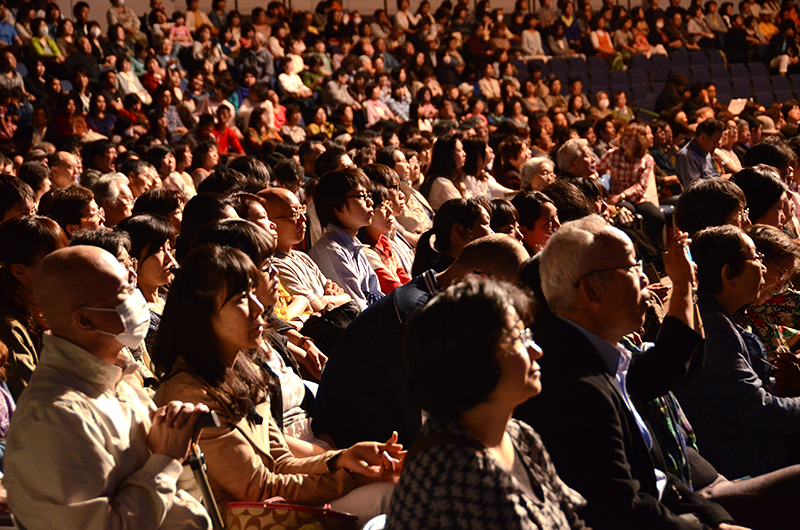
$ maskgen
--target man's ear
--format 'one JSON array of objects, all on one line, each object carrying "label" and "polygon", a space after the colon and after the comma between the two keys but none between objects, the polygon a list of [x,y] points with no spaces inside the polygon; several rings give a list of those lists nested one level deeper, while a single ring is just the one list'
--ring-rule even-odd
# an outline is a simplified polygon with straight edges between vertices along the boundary
[{"label": "man's ear", "polygon": [[590,276],[585,276],[579,280],[578,289],[579,295],[584,297],[590,304],[601,304],[602,300],[601,296],[596,287],[596,282],[594,282]]},{"label": "man's ear", "polygon": [[721,273],[721,278],[724,286],[732,286],[733,282],[735,281],[736,277],[732,275],[731,268],[729,264],[725,264],[722,269],[720,275]]},{"label": "man's ear", "polygon": [[97,329],[95,324],[89,319],[85,311],[79,308],[74,311],[72,317],[73,322],[76,327],[82,331],[93,331]]}]

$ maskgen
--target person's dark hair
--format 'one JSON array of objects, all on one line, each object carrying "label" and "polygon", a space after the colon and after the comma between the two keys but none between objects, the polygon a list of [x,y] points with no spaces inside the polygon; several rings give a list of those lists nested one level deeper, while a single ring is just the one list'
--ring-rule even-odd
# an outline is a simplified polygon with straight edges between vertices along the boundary
[{"label": "person's dark hair", "polygon": [[336,146],[331,146],[318,156],[316,160],[314,169],[317,176],[320,177],[329,172],[337,169],[340,167],[339,160],[348,153],[344,148]]},{"label": "person's dark hair", "polygon": [[726,127],[725,123],[719,120],[714,118],[703,121],[697,125],[695,132],[696,136],[705,135],[711,138],[716,133],[724,131]]},{"label": "person's dark hair", "polygon": [[246,178],[254,183],[259,183],[262,187],[261,189],[268,187],[271,180],[271,176],[268,166],[263,162],[254,157],[248,156],[242,156],[234,159],[227,165],[229,169],[237,171],[245,176]]},{"label": "person's dark hair", "polygon": [[387,146],[377,150],[375,156],[375,163],[384,165],[393,168],[395,163],[394,157],[396,151],[400,150],[400,148],[393,146]]},{"label": "person's dark hair", "polygon": [[748,167],[736,173],[731,179],[744,193],[752,222],[757,223],[781,198],[788,189],[787,185],[778,177],[775,168],[762,164],[752,167]]},{"label": "person's dark hair", "polygon": [[270,234],[254,223],[243,218],[241,219],[223,219],[203,226],[196,234],[191,245],[191,250],[210,244],[225,247],[235,248],[245,253],[258,268],[274,254],[276,242]]},{"label": "person's dark hair", "polygon": [[452,181],[458,181],[463,173],[463,169],[456,168],[454,156],[456,149],[457,142],[461,141],[461,134],[448,134],[436,141],[434,145],[431,160],[431,164],[427,176],[420,189],[421,193],[425,196],[429,196],[431,189],[433,183],[437,177],[442,177]]},{"label": "person's dark hair", "polygon": [[[28,201],[32,206],[36,201],[36,195],[32,188],[25,182],[19,178],[12,175],[4,174],[0,174],[0,224],[8,212],[20,204]],[[43,166],[41,163],[28,163],[31,164],[37,164]]]},{"label": "person's dark hair", "polygon": [[85,1],[81,1],[74,4],[73,9],[73,14],[76,20],[78,18],[78,14],[81,10],[85,8],[89,8],[89,4]]},{"label": "person's dark hair", "polygon": [[336,211],[343,209],[348,200],[347,195],[360,186],[367,190],[370,182],[362,170],[357,168],[349,168],[330,172],[321,176],[313,192],[314,203],[321,226],[325,228],[328,224],[340,225]]},{"label": "person's dark hair", "polygon": [[241,172],[228,168],[224,168],[218,167],[211,172],[207,178],[198,184],[197,191],[199,194],[218,193],[227,195],[239,190],[243,187],[247,179]]},{"label": "person's dark hair", "polygon": [[577,186],[569,180],[565,179],[556,179],[556,181],[546,187],[541,191],[544,195],[551,199],[557,210],[560,222],[564,223],[568,221],[582,218],[590,214],[591,210],[585,196]]},{"label": "person's dark hair", "polygon": [[180,264],[189,252],[192,239],[204,224],[227,218],[226,210],[232,206],[231,200],[222,194],[198,194],[188,201],[184,208],[180,234],[177,239],[176,250],[176,259]]},{"label": "person's dark hair", "polygon": [[463,140],[463,147],[466,153],[465,162],[463,168],[464,175],[469,175],[477,178],[481,180],[478,174],[478,164],[480,160],[485,158],[486,155],[487,141],[480,138],[472,137]]},{"label": "person's dark hair", "polygon": [[275,153],[280,154],[287,158],[291,158],[295,156],[299,156],[299,146],[293,143],[285,142],[280,142],[275,146],[274,151]]},{"label": "person's dark hair", "polygon": [[789,165],[793,164],[797,161],[797,157],[792,149],[787,145],[785,140],[777,138],[773,139],[765,139],[750,147],[745,153],[742,164],[746,167],[752,167],[762,163],[776,168],[779,172],[784,173]]},{"label": "person's dark hair", "polygon": [[153,215],[166,221],[174,211],[181,207],[183,203],[183,196],[180,192],[161,187],[157,187],[149,190],[137,198],[132,209],[132,215],[135,216],[143,214]]},{"label": "person's dark hair", "polygon": [[691,252],[697,267],[698,292],[716,295],[722,291],[723,285],[722,272],[725,265],[729,267],[729,278],[736,278],[743,272],[746,261],[744,251],[745,247],[744,234],[739,228],[728,225],[714,226],[702,229],[692,237]]},{"label": "person's dark hair", "polygon": [[598,179],[586,177],[577,177],[569,179],[569,182],[573,184],[581,191],[588,202],[594,202],[607,197],[607,190]]},{"label": "person's dark hair", "polygon": [[681,230],[687,232],[691,237],[697,232],[707,227],[725,225],[733,215],[745,208],[747,202],[744,194],[740,188],[733,182],[721,179],[703,179],[695,182],[682,193],[676,205],[675,212],[676,223]]},{"label": "person's dark hair", "polygon": [[273,174],[275,179],[279,184],[284,186],[293,185],[301,185],[305,176],[303,168],[295,159],[286,159],[275,165],[273,169]]},{"label": "person's dark hair", "polygon": [[525,191],[517,194],[510,202],[518,212],[520,226],[530,230],[541,215],[542,204],[546,203],[550,203],[557,207],[554,201],[548,196],[541,192],[535,191]]},{"label": "person's dark hair", "polygon": [[70,241],[69,246],[75,246],[82,245],[98,247],[103,249],[110,253],[119,259],[123,250],[130,254],[131,250],[131,238],[126,232],[115,230],[101,229],[92,230],[83,230],[76,234]]},{"label": "person's dark hair", "polygon": [[128,178],[131,174],[136,175],[140,174],[151,164],[145,160],[137,158],[131,158],[122,163],[118,170]]},{"label": "person's dark hair", "polygon": [[[370,181],[367,192],[376,209],[380,207],[384,202],[390,200],[389,190],[381,184],[373,181]],[[365,245],[371,245],[375,243],[375,241],[370,235],[367,230],[367,227],[362,227],[357,234],[357,238]]]},{"label": "person's dark hair", "polygon": [[124,219],[115,229],[127,233],[131,240],[130,256],[138,260],[140,264],[157,252],[167,241],[174,242],[175,236],[174,231],[168,222],[162,218],[146,214],[142,214]]},{"label": "person's dark hair", "polygon": [[145,154],[144,159],[154,167],[159,174],[162,174],[161,170],[164,160],[170,153],[174,155],[175,153],[172,147],[165,145],[156,145],[149,149]]},{"label": "person's dark hair", "polygon": [[83,210],[94,198],[93,192],[89,189],[75,183],[66,187],[50,191],[49,200],[45,201],[47,207],[43,213],[58,223],[65,232],[68,225],[79,225],[83,216]]},{"label": "person's dark hair", "polygon": [[[41,216],[33,215],[12,219],[0,225],[0,290],[5,300],[15,305],[13,293],[17,281],[11,271],[11,265],[17,263],[30,267],[38,260],[58,249],[68,246],[68,240],[65,231],[52,219]],[[16,312],[22,317],[25,313],[20,306]]]},{"label": "person's dark hair", "polygon": [[268,204],[264,198],[258,195],[246,192],[239,192],[230,196],[230,202],[237,214],[242,219],[249,219],[249,209],[252,204],[260,204],[266,211]]},{"label": "person's dark hair", "polygon": [[370,181],[377,183],[388,189],[399,188],[400,184],[400,180],[396,172],[393,168],[393,162],[391,166],[381,163],[367,164],[362,169]]},{"label": "person's dark hair", "polygon": [[773,226],[765,225],[754,225],[746,230],[746,234],[751,237],[756,247],[756,250],[764,255],[764,262],[781,260],[787,258],[791,258],[795,261],[789,274],[789,276],[793,275],[800,258],[800,247],[786,232]]},{"label": "person's dark hair", "polygon": [[511,202],[505,199],[495,199],[491,201],[492,209],[490,216],[491,216],[491,221],[490,225],[493,231],[498,232],[499,229],[511,223],[519,221],[519,215],[517,210]]},{"label": "person's dark hair", "polygon": [[220,359],[219,341],[211,324],[213,318],[224,304],[238,294],[247,291],[260,280],[260,273],[251,260],[241,250],[215,245],[205,245],[192,252],[187,258],[173,281],[163,314],[152,358],[157,375],[162,378],[168,376],[179,358],[186,362],[192,372],[219,391],[231,413],[231,421],[236,422],[248,416],[248,408],[264,402],[267,394],[267,383],[262,371],[249,362],[238,361],[232,368],[227,368]]},{"label": "person's dark hair", "polygon": [[435,215],[432,228],[421,236],[417,248],[417,253],[412,268],[412,277],[418,276],[426,271],[432,263],[434,269],[441,256],[450,256],[451,248],[451,238],[454,225],[459,225],[465,230],[471,230],[474,225],[480,218],[484,210],[490,214],[490,207],[484,209],[484,205],[477,199],[473,198],[449,199],[440,208]]},{"label": "person's dark hair", "polygon": [[409,384],[411,392],[421,408],[435,416],[457,420],[462,413],[486,401],[499,382],[502,371],[497,358],[499,347],[513,332],[514,323],[508,319],[509,309],[513,309],[526,327],[532,322],[530,299],[518,288],[488,279],[471,277],[438,295],[409,319],[404,332],[403,349],[405,359],[410,369]]},{"label": "person's dark hair", "polygon": [[89,169],[97,169],[95,163],[95,158],[102,155],[111,148],[115,148],[115,144],[109,140],[105,140],[101,139],[85,144],[82,149],[81,152],[84,170]]},{"label": "person's dark hair", "polygon": [[[46,180],[50,178],[51,172],[48,166],[41,162],[24,162],[17,171],[17,177],[29,186],[33,191],[35,193],[42,189]],[[8,192],[0,192],[0,196],[4,196]],[[56,154],[52,154],[51,156],[56,156]]]}]

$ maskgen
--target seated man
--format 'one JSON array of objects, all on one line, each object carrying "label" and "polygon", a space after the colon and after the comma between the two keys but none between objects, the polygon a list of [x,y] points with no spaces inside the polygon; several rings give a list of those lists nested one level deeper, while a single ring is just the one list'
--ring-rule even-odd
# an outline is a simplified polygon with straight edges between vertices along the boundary
[{"label": "seated man", "polygon": [[306,229],[305,207],[300,203],[295,194],[285,188],[270,188],[261,191],[259,195],[265,199],[267,212],[270,220],[276,225],[277,243],[274,258],[274,264],[278,270],[281,283],[290,295],[306,297],[313,313],[302,326],[303,335],[313,340],[316,346],[322,351],[329,355],[342,330],[358,315],[359,310],[349,294],[345,293],[337,284],[324,276],[317,265],[307,254],[291,248],[304,240]]},{"label": "seated man", "polygon": [[408,317],[444,289],[472,273],[486,275],[499,280],[513,281],[519,268],[528,256],[522,245],[509,236],[502,234],[495,234],[476,239],[465,246],[460,255],[450,267],[437,274],[429,270],[394,291],[368,308],[344,331],[335,346],[321,379],[317,396],[314,428],[316,432],[329,434],[340,448],[356,442],[370,439],[380,433],[391,433],[396,430],[402,443],[408,445],[415,439],[421,424],[420,408],[412,400],[406,385],[401,357],[402,331]]},{"label": "seated man", "polygon": [[545,352],[539,362],[546,381],[541,395],[518,408],[515,416],[537,428],[562,478],[586,498],[588,507],[581,513],[588,525],[597,528],[651,529],[655,528],[688,529],[727,528],[732,519],[722,507],[694,493],[675,476],[667,473],[661,449],[631,399],[651,399],[665,394],[685,377],[695,353],[702,345],[702,336],[695,331],[692,298],[693,269],[685,254],[686,236],[678,236],[663,259],[674,285],[667,314],[655,346],[633,357],[617,343],[642,327],[648,297],[647,280],[634,258],[634,246],[628,237],[596,215],[565,224],[551,237],[541,255],[540,275],[544,297],[557,316],[537,340]]},{"label": "seated man", "polygon": [[43,356],[19,403],[10,425],[5,464],[5,483],[11,509],[21,526],[29,530],[134,528],[139,529],[210,529],[210,519],[201,505],[185,492],[176,488],[198,417],[208,408],[174,401],[157,410],[132,373],[136,370],[119,356],[123,347],[139,345],[148,330],[149,313],[142,295],[129,282],[129,274],[112,254],[95,247],[78,246],[55,251],[44,259],[37,270],[34,297],[52,331],[44,337]]},{"label": "seated man", "polygon": [[698,124],[695,133],[695,137],[678,152],[675,163],[678,176],[684,189],[696,180],[713,178],[721,176],[716,167],[713,156],[714,151],[719,147],[722,133],[725,129],[725,124],[715,119],[708,119]]}]

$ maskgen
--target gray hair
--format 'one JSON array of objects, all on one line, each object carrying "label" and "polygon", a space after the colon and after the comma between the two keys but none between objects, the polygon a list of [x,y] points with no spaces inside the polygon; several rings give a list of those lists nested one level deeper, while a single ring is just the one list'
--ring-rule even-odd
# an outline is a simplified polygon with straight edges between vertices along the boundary
[{"label": "gray hair", "polygon": [[549,306],[555,313],[572,311],[577,291],[576,284],[590,268],[590,264],[603,251],[601,238],[629,239],[624,233],[611,226],[600,215],[592,215],[565,223],[550,238],[540,255],[540,273],[542,289]]},{"label": "gray hair", "polygon": [[582,139],[573,139],[567,140],[561,148],[560,147],[556,154],[556,160],[558,167],[561,171],[567,171],[572,162],[584,156],[582,150],[584,146],[589,146],[588,140]]},{"label": "gray hair", "polygon": [[104,175],[99,178],[92,187],[96,203],[101,206],[107,201],[116,201],[120,190],[120,184],[128,184],[128,178],[122,173],[117,172],[115,173],[109,173]]},{"label": "gray hair", "polygon": [[[528,160],[520,167],[520,176],[521,190],[533,190],[532,183],[533,180],[542,163],[547,162],[553,164],[553,161],[548,157],[543,156],[541,157],[535,157]],[[536,191],[542,191],[540,190],[535,190]]]}]

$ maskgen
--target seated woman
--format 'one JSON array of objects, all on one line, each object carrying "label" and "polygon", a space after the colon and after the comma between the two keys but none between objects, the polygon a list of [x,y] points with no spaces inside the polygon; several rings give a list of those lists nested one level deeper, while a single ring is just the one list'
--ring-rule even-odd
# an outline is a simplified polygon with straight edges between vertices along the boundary
[{"label": "seated woman", "polygon": [[706,335],[706,352],[703,366],[691,381],[676,393],[697,437],[697,443],[704,455],[721,474],[731,479],[762,474],[800,463],[800,459],[793,449],[800,440],[800,398],[784,398],[776,396],[764,347],[757,337],[743,328],[735,315],[742,307],[757,301],[764,286],[762,256],[757,250],[752,239],[738,228],[729,225],[705,228],[693,236],[692,254],[697,265],[699,307]]},{"label": "seated woman", "polygon": [[150,325],[145,341],[148,351],[153,351],[158,333],[166,299],[163,289],[172,281],[177,264],[173,254],[175,231],[167,220],[147,214],[140,214],[123,220],[116,228],[129,234],[131,241],[130,255],[137,260],[137,286],[145,298],[150,314]]},{"label": "seated woman", "polygon": [[444,270],[452,264],[467,244],[475,239],[493,233],[490,225],[491,221],[491,208],[488,202],[482,199],[453,199],[444,203],[434,218],[433,227],[421,236],[417,247],[417,251],[411,272],[412,279],[431,269],[440,272]]},{"label": "seated woman", "polygon": [[556,205],[548,196],[540,192],[531,191],[520,193],[511,200],[511,204],[516,208],[519,218],[519,230],[522,236],[522,241],[526,249],[532,255],[541,251],[554,232],[561,226]]},{"label": "seated woman", "polygon": [[797,348],[797,341],[800,337],[800,293],[789,283],[797,269],[797,263],[800,258],[800,247],[784,231],[768,225],[754,225],[747,230],[747,234],[752,238],[758,252],[764,255],[763,263],[766,269],[763,275],[765,283],[757,300],[747,306],[744,311],[744,317],[766,348],[769,361],[778,368],[772,373],[775,377],[775,394],[782,396],[800,396],[800,387],[796,377],[791,377],[798,372],[794,367],[798,361],[794,352]]},{"label": "seated woman", "polygon": [[780,174],[772,167],[764,164],[760,164],[754,167],[749,167],[735,174],[731,179],[745,194],[750,220],[755,224],[765,224],[782,229],[789,220],[789,216],[793,215],[789,196],[788,187],[780,178]]},{"label": "seated woman", "polygon": [[[460,527],[463,514],[489,528],[528,528],[575,529],[586,528],[574,511],[585,503],[582,497],[562,482],[538,436],[531,427],[512,418],[514,408],[542,391],[537,360],[543,353],[530,337],[530,300],[517,289],[488,280],[474,278],[446,289],[412,317],[406,326],[404,352],[410,370],[409,383],[411,392],[429,416],[421,431],[419,452],[408,457],[392,500],[386,526],[392,530]],[[427,506],[423,518],[417,513],[421,505]]]},{"label": "seated woman", "polygon": [[42,336],[48,326],[33,298],[34,273],[42,259],[50,252],[68,246],[67,236],[57,223],[49,218],[37,216],[25,216],[4,222],[0,227],[0,292],[3,296],[0,300],[0,339],[9,349],[7,383],[13,397],[17,400],[26,386],[39,360]]},{"label": "seated woman", "polygon": [[388,294],[396,288],[409,282],[411,279],[395,252],[387,234],[391,232],[394,224],[393,205],[388,189],[373,181],[368,190],[372,199],[373,204],[377,206],[374,211],[370,224],[360,229],[358,235],[359,240],[367,246],[364,251],[379,280],[381,290],[384,294]]},{"label": "seated woman", "polygon": [[[249,258],[237,249],[209,245],[196,249],[186,260],[171,288],[158,344],[153,359],[162,382],[155,397],[157,404],[177,400],[205,404],[219,415],[222,427],[203,430],[199,441],[206,458],[212,491],[222,509],[231,501],[259,502],[279,495],[289,502],[314,506],[329,502],[334,509],[358,515],[363,521],[383,511],[389,497],[401,447],[395,443],[396,435],[386,443],[363,442],[344,450],[330,451],[309,458],[297,458],[293,456],[271,410],[268,389],[274,386],[262,364],[265,360],[258,352],[264,328],[263,309],[256,292],[261,288],[274,298],[277,275],[271,273],[268,284]],[[370,483],[364,490],[356,487]]]},{"label": "seated woman", "polygon": [[466,155],[460,134],[451,134],[438,139],[434,145],[431,160],[431,165],[420,189],[432,208],[436,211],[446,202],[451,199],[472,197],[464,182],[464,173],[463,169],[466,161]]},{"label": "seated woman", "polygon": [[662,238],[662,231],[666,221],[664,214],[659,208],[658,190],[655,179],[655,161],[648,149],[652,144],[652,135],[649,126],[637,123],[631,123],[622,132],[618,147],[614,147],[603,155],[597,167],[598,174],[611,174],[608,203],[612,205],[621,205],[643,216],[645,231],[653,244],[658,246]]}]

